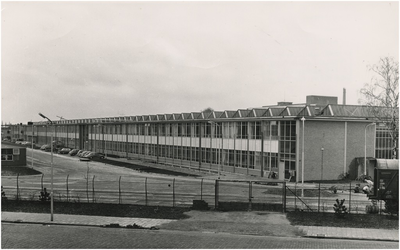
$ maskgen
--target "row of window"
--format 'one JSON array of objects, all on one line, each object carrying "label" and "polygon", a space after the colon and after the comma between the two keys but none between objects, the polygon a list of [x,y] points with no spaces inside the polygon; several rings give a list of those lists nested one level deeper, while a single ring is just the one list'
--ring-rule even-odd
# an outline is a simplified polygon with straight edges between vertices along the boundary
[{"label": "row of window", "polygon": [[97,151],[102,152],[105,150],[109,152],[125,152],[134,154],[164,157],[172,159],[191,161],[216,164],[222,163],[222,165],[256,169],[260,169],[262,164],[261,160],[264,160],[264,170],[270,170],[277,167],[278,155],[277,153],[269,153],[265,152],[262,158],[261,152],[222,149],[224,150],[208,148],[201,148],[199,152],[199,148],[193,147],[162,145],[138,143],[109,142],[103,143],[100,141],[96,141],[93,146]]},{"label": "row of window", "polygon": [[[239,122],[187,123],[163,123],[155,124],[151,123],[135,124],[121,124],[99,125],[88,125],[87,134],[119,134],[140,135],[167,136],[190,137],[206,137],[250,139],[261,139],[262,137],[267,138],[271,136],[275,137],[278,136],[278,126],[276,121],[256,121],[254,122]],[[79,133],[79,126],[66,126],[61,125],[56,127],[56,133]],[[38,126],[35,132],[48,132],[50,128]],[[295,133],[285,133],[284,134],[290,134],[290,136],[295,136]]]},{"label": "row of window", "polygon": [[377,126],[376,130],[376,134],[375,147],[376,147],[375,156],[376,158],[385,159],[390,159],[394,157],[394,156],[398,154],[398,152],[394,152],[394,148],[395,146],[390,133],[385,127],[381,127]]}]

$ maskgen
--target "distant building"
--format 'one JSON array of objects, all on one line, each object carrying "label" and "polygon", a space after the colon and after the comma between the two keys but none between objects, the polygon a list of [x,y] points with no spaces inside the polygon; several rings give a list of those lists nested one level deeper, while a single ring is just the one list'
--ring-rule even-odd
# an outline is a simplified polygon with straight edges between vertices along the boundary
[{"label": "distant building", "polygon": [[1,138],[2,140],[7,139],[11,140],[11,131],[10,126],[6,125],[2,125],[1,128]]},{"label": "distant building", "polygon": [[[304,180],[337,179],[339,175],[349,171],[350,166],[354,165],[354,159],[361,157],[391,158],[393,146],[385,126],[373,123],[374,119],[366,106],[337,104],[337,97],[308,96],[306,104],[295,104],[284,102],[274,105],[257,108],[221,111],[129,116],[64,120],[55,121],[51,127],[45,122],[35,122],[31,125],[16,125],[11,128],[13,138],[22,136],[29,141],[33,138],[37,144],[49,144],[51,132],[55,140],[64,142],[65,146],[94,151],[121,157],[144,159],[166,164],[180,165],[198,169],[228,172],[267,177],[274,171],[280,179],[289,179],[300,182],[304,176]],[[361,174],[363,170],[359,169],[357,173]]]},{"label": "distant building", "polygon": [[319,96],[311,95],[306,97],[306,102],[309,104],[323,105],[334,104],[338,104],[338,99],[337,97],[325,96]]}]

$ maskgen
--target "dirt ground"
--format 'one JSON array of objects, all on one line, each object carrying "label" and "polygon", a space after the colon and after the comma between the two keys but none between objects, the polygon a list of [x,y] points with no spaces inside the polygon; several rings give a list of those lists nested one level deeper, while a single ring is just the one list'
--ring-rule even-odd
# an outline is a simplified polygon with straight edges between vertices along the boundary
[{"label": "dirt ground", "polygon": [[287,220],[285,214],[277,212],[227,212],[205,211],[200,211],[192,210],[184,213],[191,218],[189,218],[162,225],[161,228],[170,230],[197,231],[213,233],[233,233],[253,235],[259,235],[282,236],[291,237],[300,236],[304,233],[290,224],[289,220]]}]

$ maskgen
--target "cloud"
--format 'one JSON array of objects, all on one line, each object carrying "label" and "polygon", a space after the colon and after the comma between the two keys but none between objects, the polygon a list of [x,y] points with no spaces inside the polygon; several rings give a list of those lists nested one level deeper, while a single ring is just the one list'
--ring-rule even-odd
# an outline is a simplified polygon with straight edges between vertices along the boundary
[{"label": "cloud", "polygon": [[[398,57],[398,15],[398,3],[350,3],[232,2],[18,2],[3,2],[2,18],[2,120],[13,122],[36,120],[38,111],[54,117],[76,118],[112,116],[121,113],[128,115],[198,111],[210,106],[216,110],[245,108],[273,104],[284,99],[295,102],[304,102],[306,94],[341,95],[344,85],[348,90],[348,103],[357,103],[356,93],[370,77],[367,72],[366,65],[376,63],[380,56],[394,55]],[[16,112],[8,107],[18,107]]]}]

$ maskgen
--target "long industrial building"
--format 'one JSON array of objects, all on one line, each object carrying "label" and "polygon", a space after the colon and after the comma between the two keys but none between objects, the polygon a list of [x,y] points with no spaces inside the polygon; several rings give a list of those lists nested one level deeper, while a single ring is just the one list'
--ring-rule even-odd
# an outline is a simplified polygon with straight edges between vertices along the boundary
[{"label": "long industrial building", "polygon": [[[53,134],[54,140],[61,141],[68,147],[100,152],[107,155],[153,161],[162,164],[170,164],[199,169],[259,176],[267,178],[276,174],[276,178],[294,181],[325,180],[337,179],[339,175],[348,172],[357,158],[370,157],[387,159],[392,158],[393,145],[389,132],[384,125],[375,120],[368,107],[357,105],[342,105],[337,103],[337,97],[317,96],[307,96],[305,104],[296,104],[284,102],[275,105],[230,111],[199,112],[95,118],[62,120],[54,121],[51,125],[48,121],[33,122],[32,125],[20,124],[9,125],[7,130],[13,139],[22,138],[40,145],[49,144]],[[363,173],[362,169],[358,169],[358,174]]]}]

